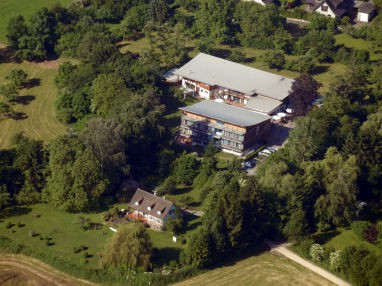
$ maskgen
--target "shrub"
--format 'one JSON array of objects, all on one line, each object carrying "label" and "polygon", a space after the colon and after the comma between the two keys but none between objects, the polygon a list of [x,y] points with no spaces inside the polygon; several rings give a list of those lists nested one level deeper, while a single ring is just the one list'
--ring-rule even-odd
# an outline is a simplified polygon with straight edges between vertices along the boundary
[{"label": "shrub", "polygon": [[88,252],[84,251],[86,252],[83,252],[83,258],[87,259],[89,256]]},{"label": "shrub", "polygon": [[75,254],[80,252],[81,251],[80,248],[76,247],[75,248],[74,246],[73,251]]},{"label": "shrub", "polygon": [[299,252],[303,257],[308,258],[310,257],[310,247],[314,244],[314,240],[310,239],[304,239],[297,245],[296,246]]},{"label": "shrub", "polygon": [[80,251],[84,251],[88,249],[88,247],[84,245],[80,245],[79,247]]},{"label": "shrub", "polygon": [[81,258],[80,260],[80,264],[82,265],[86,265],[88,262],[89,261],[85,258]]},{"label": "shrub", "polygon": [[313,261],[320,262],[322,262],[324,257],[324,251],[323,247],[319,244],[313,244],[310,248],[310,257],[311,257]]},{"label": "shrub", "polygon": [[380,221],[376,224],[376,228],[378,233],[378,239],[382,239],[382,221]]},{"label": "shrub", "polygon": [[364,235],[364,239],[370,243],[375,244],[376,244],[378,236],[378,232],[376,227],[375,225],[371,225],[365,230]]},{"label": "shrub", "polygon": [[178,205],[182,207],[185,207],[192,206],[195,202],[193,198],[189,196],[182,196],[178,201]]},{"label": "shrub", "polygon": [[36,234],[33,230],[29,230],[28,235],[31,237],[35,237],[36,235]]},{"label": "shrub", "polygon": [[26,226],[25,225],[25,224],[20,223],[22,222],[18,222],[17,225],[19,228]]},{"label": "shrub", "polygon": [[334,251],[330,253],[329,261],[330,265],[330,269],[337,271],[339,270],[341,263],[341,251]]},{"label": "shrub", "polygon": [[14,226],[13,225],[11,222],[10,223],[9,221],[6,225],[6,228],[9,229]]},{"label": "shrub", "polygon": [[356,221],[351,224],[351,228],[353,232],[360,240],[364,240],[365,238],[365,233],[367,229],[371,226],[371,223],[367,221]]},{"label": "shrub", "polygon": [[262,62],[266,64],[269,68],[276,68],[280,69],[284,67],[285,63],[285,55],[283,51],[281,50],[269,50],[265,52],[261,57]]}]

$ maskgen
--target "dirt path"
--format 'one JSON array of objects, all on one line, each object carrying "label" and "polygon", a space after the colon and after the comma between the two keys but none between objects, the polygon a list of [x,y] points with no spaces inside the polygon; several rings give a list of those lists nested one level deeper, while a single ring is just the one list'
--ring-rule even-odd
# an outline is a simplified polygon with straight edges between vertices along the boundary
[{"label": "dirt path", "polygon": [[0,285],[35,285],[54,286],[58,285],[62,286],[93,285],[97,285],[90,282],[72,277],[53,268],[35,259],[19,255],[0,255]]},{"label": "dirt path", "polygon": [[328,280],[340,286],[350,286],[352,285],[348,283],[338,277],[327,271],[302,258],[294,253],[285,247],[289,244],[286,243],[282,244],[278,244],[274,242],[268,240],[264,240],[265,244],[267,244],[271,249],[271,251],[275,251],[303,266],[307,268]]}]

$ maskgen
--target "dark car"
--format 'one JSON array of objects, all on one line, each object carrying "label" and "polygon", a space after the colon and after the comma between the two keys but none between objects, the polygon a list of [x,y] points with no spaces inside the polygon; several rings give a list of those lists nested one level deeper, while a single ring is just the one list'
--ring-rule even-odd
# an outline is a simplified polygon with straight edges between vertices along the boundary
[{"label": "dark car", "polygon": [[256,166],[257,161],[254,159],[250,159],[252,160],[249,160],[245,162],[244,163],[244,167],[248,168],[252,168]]}]

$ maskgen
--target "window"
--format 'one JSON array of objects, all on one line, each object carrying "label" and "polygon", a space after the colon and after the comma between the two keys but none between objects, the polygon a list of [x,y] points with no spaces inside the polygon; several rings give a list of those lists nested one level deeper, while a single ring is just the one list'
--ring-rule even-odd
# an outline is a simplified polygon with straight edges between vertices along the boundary
[{"label": "window", "polygon": [[321,11],[327,12],[328,10],[328,6],[324,5],[321,6]]}]

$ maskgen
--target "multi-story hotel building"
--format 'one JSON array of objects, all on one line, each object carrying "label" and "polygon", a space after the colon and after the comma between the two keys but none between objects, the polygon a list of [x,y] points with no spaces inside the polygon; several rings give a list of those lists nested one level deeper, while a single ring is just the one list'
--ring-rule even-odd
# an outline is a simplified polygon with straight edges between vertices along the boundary
[{"label": "multi-story hotel building", "polygon": [[212,139],[216,146],[220,147],[223,151],[239,155],[244,155],[247,153],[262,140],[262,136],[266,133],[271,123],[270,122],[271,117],[266,115],[255,112],[238,107],[210,100],[206,100],[190,106],[179,108],[182,112],[180,132],[181,142],[192,144],[207,145]]},{"label": "multi-story hotel building", "polygon": [[268,115],[273,115],[280,111],[285,107],[293,81],[294,80],[288,78],[264,71],[233,62],[209,55],[200,52],[197,56],[173,73],[178,76],[178,80],[182,80],[182,86],[186,93],[190,93],[201,98],[208,99],[217,99],[228,104],[252,110]]}]

